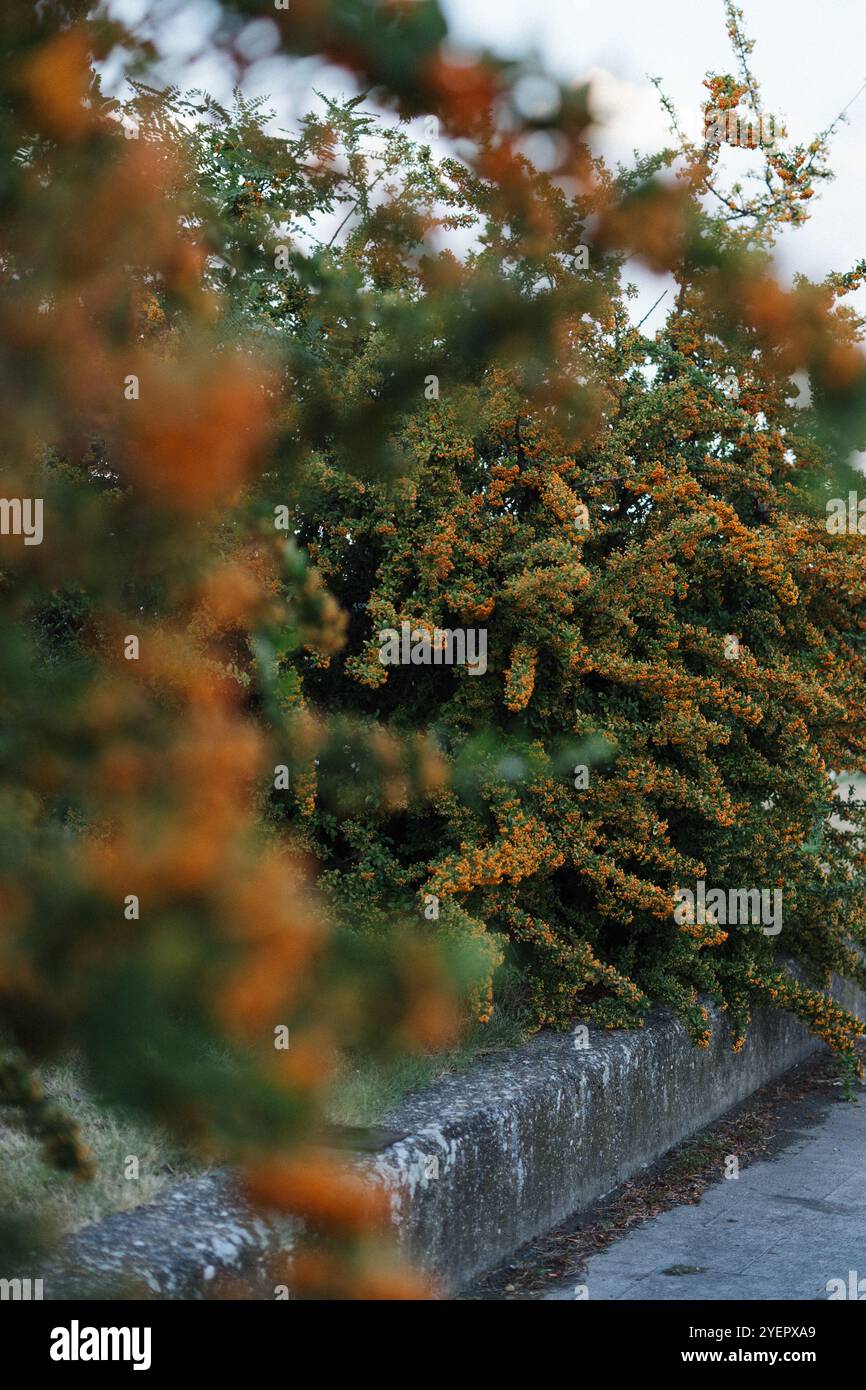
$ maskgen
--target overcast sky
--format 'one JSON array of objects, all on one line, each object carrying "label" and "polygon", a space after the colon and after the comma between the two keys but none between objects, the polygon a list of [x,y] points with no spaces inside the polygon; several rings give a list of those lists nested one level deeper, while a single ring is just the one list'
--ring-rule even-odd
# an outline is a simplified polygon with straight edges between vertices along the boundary
[{"label": "overcast sky", "polygon": [[[706,71],[734,71],[721,0],[521,0],[442,0],[456,41],[471,46],[483,44],[510,56],[535,52],[563,81],[579,82],[592,78],[596,108],[605,120],[594,141],[609,158],[627,160],[634,147],[647,154],[667,142],[667,122],[648,77],[660,76],[689,133],[699,136]],[[866,253],[866,95],[866,0],[741,0],[750,36],[757,41],[752,63],[761,85],[764,109],[783,120],[793,142],[807,141],[851,101],[847,123],[840,126],[832,146],[832,163],[837,176],[811,204],[811,221],[802,229],[784,234],[779,249],[779,271],[786,280],[797,270],[819,279],[831,269],[846,269]],[[244,82],[245,90],[269,95],[284,126],[314,102],[312,86],[334,93],[355,91],[347,74],[312,63],[291,64],[271,56],[277,34],[267,19],[272,7],[262,0],[262,19],[247,27],[244,38],[252,65]],[[159,26],[160,48],[168,55],[164,74],[191,86],[204,87],[220,100],[229,99],[236,74],[208,51],[208,38],[220,13],[213,0],[163,0],[165,15]],[[114,14],[135,21],[147,12],[149,0],[107,0]],[[641,272],[639,314],[653,302],[664,282]],[[736,149],[727,154],[727,167],[747,169],[757,156]],[[866,291],[860,291],[859,305],[866,312]]]},{"label": "overcast sky", "polygon": [[[549,67],[567,82],[595,74],[608,116],[607,134],[598,138],[606,152],[625,158],[633,146],[647,153],[665,141],[666,120],[646,76],[660,76],[691,134],[697,135],[701,124],[700,105],[706,94],[702,84],[706,71],[734,71],[721,0],[573,0],[442,0],[457,38],[467,42],[486,42],[507,53],[520,53],[536,47]],[[757,42],[752,61],[767,111],[783,116],[793,142],[805,141],[828,124],[866,83],[866,2],[859,0],[740,0],[749,34]],[[848,266],[866,253],[866,94],[864,90],[853,103],[834,140],[832,161],[837,178],[813,204],[811,223],[785,238],[782,253],[787,270],[799,269],[814,277]],[[748,167],[749,153],[734,150],[730,157]]]}]

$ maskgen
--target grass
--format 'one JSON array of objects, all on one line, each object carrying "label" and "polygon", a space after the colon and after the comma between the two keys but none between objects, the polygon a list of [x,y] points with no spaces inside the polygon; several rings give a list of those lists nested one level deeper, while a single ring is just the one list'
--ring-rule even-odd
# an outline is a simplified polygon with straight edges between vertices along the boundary
[{"label": "grass", "polygon": [[474,1024],[455,1048],[442,1053],[418,1055],[398,1059],[389,1066],[366,1062],[347,1065],[336,1085],[329,1107],[329,1118],[333,1123],[367,1127],[380,1123],[387,1113],[408,1095],[420,1090],[442,1075],[464,1071],[481,1056],[518,1045],[526,1039],[526,1029],[520,1018],[498,1005],[489,1024]]},{"label": "grass", "polygon": [[[67,1234],[114,1211],[125,1210],[151,1201],[162,1188],[193,1173],[191,1162],[165,1134],[105,1105],[87,1091],[80,1066],[72,1059],[42,1072],[44,1091],[76,1120],[97,1166],[93,1179],[83,1182],[50,1167],[42,1160],[40,1143],[28,1134],[14,1109],[0,1109],[0,1208],[47,1222],[55,1236]],[[137,1159],[137,1177],[131,1175],[136,1169],[129,1159]]]},{"label": "grass", "polygon": [[[41,1073],[45,1092],[77,1122],[96,1165],[93,1179],[82,1183],[43,1162],[40,1143],[27,1132],[15,1109],[0,1107],[0,1209],[44,1221],[55,1239],[109,1214],[150,1202],[162,1189],[201,1170],[167,1134],[103,1102],[89,1090],[81,1065],[70,1059]],[[443,1053],[401,1057],[388,1066],[367,1061],[347,1062],[335,1086],[327,1116],[332,1123],[364,1127],[375,1125],[408,1094],[418,1091],[443,1074],[462,1072],[481,1056],[521,1043],[527,1031],[518,1014],[499,1004],[490,1023],[473,1025],[455,1047]],[[131,1158],[137,1159],[137,1177],[129,1175]]]}]

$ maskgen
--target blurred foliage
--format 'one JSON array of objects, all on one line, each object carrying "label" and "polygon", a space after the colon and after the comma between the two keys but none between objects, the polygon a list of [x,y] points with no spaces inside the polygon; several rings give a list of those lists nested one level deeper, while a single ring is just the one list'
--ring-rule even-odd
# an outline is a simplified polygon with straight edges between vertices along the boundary
[{"label": "blurred foliage", "polygon": [[[656,157],[613,172],[592,154],[586,88],[563,88],[532,65],[453,52],[437,5],[298,0],[274,15],[287,55],[319,54],[354,72],[366,95],[323,105],[288,136],[275,132],[262,105],[154,89],[148,47],[82,3],[7,3],[3,11],[0,357],[5,497],[44,499],[44,542],[0,537],[0,820],[0,1019],[11,1049],[0,1082],[60,1163],[86,1175],[87,1157],[67,1118],[47,1110],[29,1068],[76,1045],[98,1085],[208,1154],[244,1162],[253,1195],[303,1216],[323,1240],[297,1255],[291,1277],[301,1291],[376,1298],[421,1292],[379,1243],[384,1204],[322,1150],[322,1105],[345,1051],[390,1057],[452,1044],[470,1016],[490,1017],[498,962],[520,969],[525,1013],[537,1023],[639,1024],[651,1003],[670,1004],[705,1043],[704,991],[730,1011],[738,1045],[756,1001],[791,1009],[844,1053],[862,1027],[819,993],[833,968],[863,983],[862,809],[852,805],[847,829],[832,820],[833,770],[864,770],[861,536],[829,536],[822,516],[866,430],[862,321],[844,303],[866,266],[785,292],[771,274],[777,228],[802,220],[829,142],[760,152],[762,180],[723,192],[717,148],[681,139]],[[705,875],[714,886],[784,886],[783,936],[673,924],[673,889]],[[406,621],[416,628],[485,627],[488,670],[381,666],[378,632]],[[676,279],[675,306],[654,338],[632,325],[623,268],[631,255]],[[739,74],[709,77],[707,106],[758,97],[738,11],[727,5]],[[125,47],[135,96],[126,104],[102,96],[94,63]],[[240,24],[260,6],[225,3],[218,41],[233,55]],[[440,158],[402,120],[432,114],[452,151]],[[796,408],[794,373],[809,374],[811,406]],[[9,1255],[21,1256],[20,1222],[7,1228]]]}]

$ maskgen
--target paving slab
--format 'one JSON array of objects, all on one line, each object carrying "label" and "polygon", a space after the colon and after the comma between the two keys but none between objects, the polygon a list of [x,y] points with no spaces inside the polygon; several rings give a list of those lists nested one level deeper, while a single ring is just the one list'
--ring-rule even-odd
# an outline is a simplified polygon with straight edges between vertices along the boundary
[{"label": "paving slab", "polygon": [[588,1261],[584,1272],[565,1273],[545,1292],[545,1300],[560,1301],[588,1296],[590,1300],[826,1300],[838,1279],[851,1288],[864,1279],[862,1299],[866,1299],[866,1104],[838,1101],[831,1104],[813,1128],[797,1131],[794,1140],[774,1158],[747,1166],[737,1179],[721,1180],[708,1189],[699,1203],[674,1208],[648,1221]]}]

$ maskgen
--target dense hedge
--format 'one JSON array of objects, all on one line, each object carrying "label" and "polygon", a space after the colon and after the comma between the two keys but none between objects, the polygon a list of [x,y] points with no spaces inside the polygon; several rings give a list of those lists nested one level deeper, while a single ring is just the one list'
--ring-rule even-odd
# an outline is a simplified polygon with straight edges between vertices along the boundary
[{"label": "dense hedge", "polygon": [[[824,168],[824,142],[758,152],[767,177],[754,197],[724,187],[717,148],[682,145],[615,177],[594,162],[570,198],[558,180],[523,167],[531,192],[506,219],[492,179],[376,123],[353,103],[309,122],[305,139],[330,170],[342,151],[350,172],[317,189],[305,175],[297,237],[347,202],[351,230],[321,252],[336,284],[350,277],[365,307],[353,317],[339,298],[311,300],[292,257],[254,309],[282,365],[288,437],[294,408],[325,382],[333,392],[329,421],[292,498],[295,539],[345,613],[346,645],[308,648],[284,668],[285,707],[345,720],[346,755],[296,760],[293,797],[276,800],[313,850],[345,922],[366,932],[399,913],[422,917],[429,932],[486,942],[491,976],[477,1006],[482,1019],[495,1007],[494,966],[507,957],[521,977],[517,997],[534,1023],[639,1024],[652,1004],[670,1004],[706,1044],[706,994],[728,1009],[739,1048],[754,1004],[788,1008],[846,1052],[860,1026],[817,993],[834,970],[866,984],[859,948],[864,940],[862,812],[855,806],[845,827],[833,815],[836,772],[865,770],[862,537],[827,531],[824,500],[850,485],[846,451],[862,442],[863,406],[840,406],[858,376],[860,320],[843,302],[865,268],[783,294],[768,275],[778,228],[801,221]],[[363,761],[353,737],[426,731],[451,765],[448,783],[429,805],[363,795]],[[233,137],[249,198],[229,233],[258,267],[280,232],[282,142]],[[663,327],[649,338],[631,323],[621,247],[636,239],[647,259],[676,277]],[[383,665],[382,644],[406,625],[410,640],[458,628],[485,635],[486,670],[439,661]],[[779,921],[677,920],[679,891],[760,891],[778,903]],[[757,97],[745,47],[743,76],[708,78],[707,111]],[[210,169],[225,144],[225,124],[198,132],[198,155]],[[462,257],[419,241],[432,228],[470,243]],[[357,466],[365,450],[389,458],[391,477],[376,481]],[[489,352],[490,306],[511,322],[498,352]],[[814,400],[809,408],[793,373],[805,363]],[[374,168],[386,179],[384,203],[370,197]],[[541,360],[537,325],[545,323],[553,361]],[[261,501],[284,499],[275,473]]]},{"label": "dense hedge", "polygon": [[[433,893],[442,900],[439,924],[462,921],[508,937],[525,969],[533,1016],[538,1022],[634,1024],[652,1001],[674,1005],[702,1040],[707,1034],[699,991],[726,1003],[740,1037],[752,1002],[771,996],[839,1042],[846,1028],[834,1011],[777,969],[776,956],[794,957],[821,983],[831,968],[866,982],[857,952],[864,926],[861,842],[832,825],[833,769],[863,767],[864,586],[860,537],[836,539],[798,501],[801,437],[787,379],[731,351],[711,355],[698,311],[687,310],[651,345],[629,334],[620,349],[594,343],[608,374],[600,427],[573,453],[523,403],[503,374],[489,373],[475,386],[448,387],[407,425],[403,440],[418,464],[411,490],[398,502],[382,487],[353,488],[323,465],[304,537],[331,590],[354,614],[347,654],[304,676],[306,698],[326,708],[350,708],[395,728],[431,727],[457,768],[467,744],[483,757],[471,799],[450,788],[423,814],[353,816],[334,833],[327,815],[310,817],[338,894],[351,914]],[[481,627],[487,630],[487,671],[474,677],[465,666],[381,666],[378,633],[407,621],[415,629]],[[674,921],[674,890],[701,880],[714,887],[783,889],[782,930]],[[718,385],[732,368],[740,381],[739,400],[725,398]],[[584,499],[590,518],[586,531],[573,524]],[[590,738],[608,745],[596,766]]]},{"label": "dense hedge", "polygon": [[[591,154],[589,94],[524,64],[453,53],[436,0],[404,6],[330,0],[273,11],[281,52],[342,63],[366,93],[323,106],[285,137],[249,102],[233,110],[140,83],[126,105],[101,91],[98,61],[154,80],[154,46],[84,0],[6,0],[1,10],[0,397],[5,423],[0,561],[0,1104],[18,1111],[56,1165],[86,1177],[91,1160],[74,1122],[44,1098],[34,1068],[75,1049],[100,1096],[139,1110],[206,1154],[242,1164],[258,1200],[301,1214],[322,1243],[297,1255],[287,1280],[305,1292],[377,1297],[420,1292],[368,1237],[386,1206],[320,1151],[329,1092],[346,1056],[388,1058],[453,1042],[470,1011],[487,1020],[504,995],[532,1023],[638,1024],[652,1003],[670,1003],[704,1043],[702,991],[725,1003],[739,1041],[756,1001],[795,1011],[850,1059],[860,1026],[815,991],[833,969],[864,981],[861,807],[833,820],[833,772],[864,770],[862,535],[825,527],[825,506],[859,484],[845,461],[866,435],[862,321],[843,305],[866,266],[786,291],[773,279],[770,253],[777,228],[802,222],[826,167],[827,132],[809,144],[729,151],[762,173],[754,185],[725,179],[720,144],[684,142],[614,174]],[[782,893],[780,932],[681,913],[678,897],[712,891]],[[652,337],[633,324],[625,275],[629,257],[670,276],[665,325]],[[739,72],[708,78],[707,110],[761,109],[737,10],[726,4]],[[259,0],[222,0],[214,44],[242,73],[244,18],[262,19]],[[27,1212],[0,1214],[0,1259],[17,1267],[40,1234]],[[383,665],[383,643],[406,624],[420,655],[430,662]],[[435,660],[456,628],[476,666]],[[405,124],[418,116],[443,138],[441,160]],[[39,499],[39,539],[23,534],[15,512]],[[812,403],[798,410],[792,377],[807,374]]]}]

